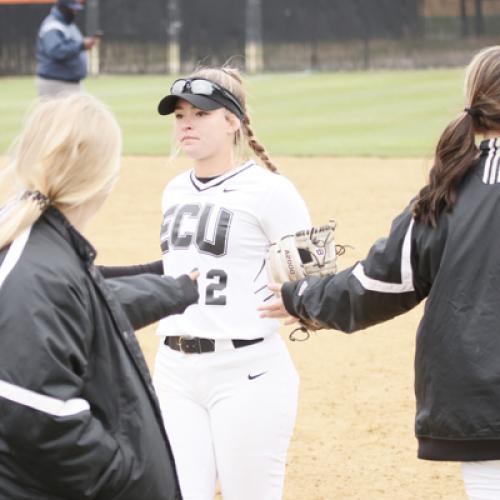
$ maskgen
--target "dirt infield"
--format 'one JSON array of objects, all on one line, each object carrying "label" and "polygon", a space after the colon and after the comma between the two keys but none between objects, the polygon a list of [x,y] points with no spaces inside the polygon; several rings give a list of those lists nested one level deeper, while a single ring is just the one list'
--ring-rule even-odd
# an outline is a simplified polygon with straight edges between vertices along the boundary
[{"label": "dirt infield", "polygon": [[[458,500],[465,499],[458,464],[417,461],[414,433],[413,357],[415,332],[421,312],[420,308],[383,325],[349,336],[335,332],[318,332],[305,343],[288,343],[301,377],[301,392],[298,420],[288,459],[285,500],[398,499],[435,499]],[[363,257],[373,241],[387,233],[391,220],[406,204],[424,181],[428,162],[423,160],[373,159],[343,159],[275,158],[282,172],[295,182],[310,208],[314,223],[323,223],[333,216],[338,222],[337,242],[353,244],[356,248],[340,259],[340,267],[346,267]],[[187,165],[178,161],[175,168],[168,166],[166,160],[157,158],[126,158],[120,180],[108,204],[90,227],[89,236],[99,251],[98,262],[108,264],[138,263],[159,258],[160,196],[165,182]],[[158,343],[154,326],[139,332],[139,339],[151,367]]]}]

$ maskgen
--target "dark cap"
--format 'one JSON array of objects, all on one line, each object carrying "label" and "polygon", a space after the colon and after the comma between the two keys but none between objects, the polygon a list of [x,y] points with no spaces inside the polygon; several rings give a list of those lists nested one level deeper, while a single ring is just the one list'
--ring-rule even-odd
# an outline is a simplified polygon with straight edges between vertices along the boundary
[{"label": "dark cap", "polygon": [[230,92],[215,82],[202,78],[196,78],[180,79],[175,81],[172,86],[171,93],[163,98],[158,105],[158,111],[160,115],[167,115],[174,112],[179,98],[185,100],[197,108],[205,111],[209,111],[221,108],[225,108],[234,114],[241,120],[244,118],[245,112],[239,100]]},{"label": "dark cap", "polygon": [[57,5],[60,6],[65,7],[72,10],[79,11],[77,10],[82,10],[84,9],[84,5],[76,0],[57,0]]},{"label": "dark cap", "polygon": [[158,111],[160,115],[167,115],[174,112],[177,104],[178,99],[183,99],[187,101],[195,107],[202,110],[207,111],[214,110],[225,106],[225,105],[216,101],[216,96],[207,96],[188,93],[183,93],[179,95],[167,95],[161,100],[158,106]]}]

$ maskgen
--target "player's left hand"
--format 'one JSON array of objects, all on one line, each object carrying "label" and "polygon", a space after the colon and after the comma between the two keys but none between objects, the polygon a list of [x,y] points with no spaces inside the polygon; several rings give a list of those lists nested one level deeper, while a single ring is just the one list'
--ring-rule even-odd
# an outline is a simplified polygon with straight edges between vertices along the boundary
[{"label": "player's left hand", "polygon": [[269,283],[268,288],[273,292],[274,292],[277,299],[271,303],[259,306],[257,310],[261,311],[260,318],[277,318],[284,319],[284,325],[290,325],[298,322],[300,320],[295,317],[290,315],[287,311],[282,300],[281,295],[282,284],[274,283]]}]

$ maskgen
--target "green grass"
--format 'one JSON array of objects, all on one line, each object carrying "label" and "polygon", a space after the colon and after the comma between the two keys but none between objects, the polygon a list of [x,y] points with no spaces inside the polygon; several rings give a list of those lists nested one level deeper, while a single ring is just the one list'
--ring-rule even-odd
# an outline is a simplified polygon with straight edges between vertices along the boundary
[{"label": "green grass", "polygon": [[[443,127],[463,109],[462,89],[463,69],[448,70],[384,71],[341,73],[304,73],[266,74],[247,78],[251,119],[257,137],[273,155],[375,156],[392,156],[415,157],[432,155],[435,144]],[[131,155],[166,155],[170,152],[171,132],[171,118],[157,116],[156,105],[160,98],[167,93],[172,76],[101,76],[86,80],[86,89],[105,101],[115,113],[124,131],[124,153]],[[5,152],[22,125],[23,117],[35,97],[33,78],[0,78],[0,154]]]}]

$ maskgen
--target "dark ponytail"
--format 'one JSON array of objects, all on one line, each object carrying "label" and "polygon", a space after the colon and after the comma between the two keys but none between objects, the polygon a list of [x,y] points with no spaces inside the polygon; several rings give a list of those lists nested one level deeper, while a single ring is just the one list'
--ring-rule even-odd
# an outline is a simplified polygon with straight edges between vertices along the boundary
[{"label": "dark ponytail", "polygon": [[442,134],[436,148],[434,164],[430,171],[428,184],[420,190],[413,207],[413,213],[416,220],[435,227],[437,222],[438,215],[444,211],[450,211],[456,202],[458,186],[468,171],[475,166],[478,158],[478,149],[475,143],[475,136],[474,117],[470,110],[466,110],[464,114],[449,124]]},{"label": "dark ponytail", "polygon": [[448,125],[440,137],[436,150],[434,164],[430,172],[428,184],[420,190],[413,207],[413,215],[416,220],[435,227],[440,213],[451,210],[456,202],[459,185],[468,171],[476,166],[479,158],[479,151],[475,144],[475,134],[487,135],[493,133],[499,136],[500,126],[500,46],[492,46],[479,51],[473,58],[466,70],[465,87],[465,97],[466,107],[463,114]]}]

